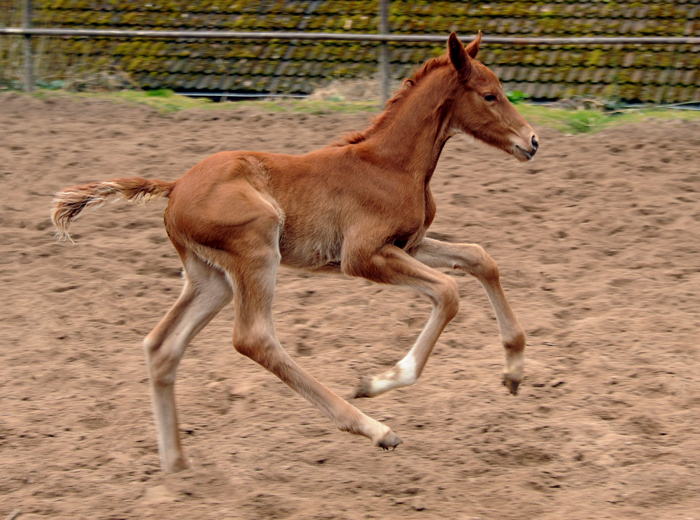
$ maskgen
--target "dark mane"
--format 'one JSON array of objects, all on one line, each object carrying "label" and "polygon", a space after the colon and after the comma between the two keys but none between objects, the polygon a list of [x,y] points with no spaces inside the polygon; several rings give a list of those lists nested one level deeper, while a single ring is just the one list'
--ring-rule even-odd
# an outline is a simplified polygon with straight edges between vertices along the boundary
[{"label": "dark mane", "polygon": [[394,114],[400,104],[411,92],[413,88],[417,84],[434,70],[449,64],[450,60],[447,54],[430,59],[423,64],[410,78],[405,79],[402,85],[386,103],[384,111],[376,117],[368,128],[363,131],[352,131],[342,136],[340,140],[330,145],[332,146],[344,146],[350,144],[356,144],[364,141],[368,138],[378,129]]}]

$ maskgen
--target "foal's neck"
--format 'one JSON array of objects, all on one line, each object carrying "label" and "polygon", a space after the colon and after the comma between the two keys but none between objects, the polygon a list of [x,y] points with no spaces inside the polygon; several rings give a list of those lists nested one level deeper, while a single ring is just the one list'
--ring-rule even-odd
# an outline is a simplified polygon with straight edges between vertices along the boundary
[{"label": "foal's neck", "polygon": [[451,108],[450,93],[452,89],[452,83],[449,78],[450,70],[441,68],[434,71],[416,84],[410,87],[410,91],[388,108],[380,125],[367,141],[367,145],[372,146],[375,154],[391,168],[410,173],[415,180],[421,183],[427,183],[432,176],[444,144],[454,133],[451,124]]}]

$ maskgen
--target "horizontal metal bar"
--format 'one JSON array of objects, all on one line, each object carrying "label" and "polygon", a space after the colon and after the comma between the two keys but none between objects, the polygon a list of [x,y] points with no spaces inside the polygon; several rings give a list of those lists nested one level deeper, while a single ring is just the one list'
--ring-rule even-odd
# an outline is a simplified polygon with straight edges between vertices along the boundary
[{"label": "horizontal metal bar", "polygon": [[[341,33],[274,32],[197,31],[112,30],[36,28],[29,29],[17,28],[0,28],[0,34],[23,35],[27,34],[53,36],[90,37],[124,37],[147,38],[210,39],[252,39],[267,40],[271,39],[290,40],[321,40],[344,41],[371,41],[382,42],[386,41],[409,42],[447,42],[447,36],[419,35],[393,35],[371,34]],[[468,40],[474,39],[471,35]]]},{"label": "horizontal metal bar", "polygon": [[[444,43],[448,40],[446,35],[361,34],[353,33],[268,32],[197,31],[137,30],[66,29],[60,28],[28,28],[0,27],[0,35],[64,36],[71,37],[143,38],[168,39],[206,39],[229,40],[241,39],[274,40],[317,40],[340,41],[406,42]],[[484,36],[481,40],[485,43],[519,45],[568,45],[605,44],[700,44],[700,37],[545,37],[514,37]],[[470,35],[460,37],[466,41],[471,41],[475,36]]]}]

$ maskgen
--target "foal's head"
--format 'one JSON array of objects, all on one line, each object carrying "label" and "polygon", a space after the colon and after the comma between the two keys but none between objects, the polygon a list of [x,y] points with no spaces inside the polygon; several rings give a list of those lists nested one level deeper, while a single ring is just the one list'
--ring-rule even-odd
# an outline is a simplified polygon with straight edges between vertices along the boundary
[{"label": "foal's head", "polygon": [[454,33],[449,36],[447,52],[456,78],[457,87],[454,99],[453,114],[453,127],[512,155],[521,161],[531,160],[537,151],[539,144],[538,137],[530,126],[509,101],[496,75],[484,65],[476,60],[481,40],[481,31],[476,38],[465,48]]}]

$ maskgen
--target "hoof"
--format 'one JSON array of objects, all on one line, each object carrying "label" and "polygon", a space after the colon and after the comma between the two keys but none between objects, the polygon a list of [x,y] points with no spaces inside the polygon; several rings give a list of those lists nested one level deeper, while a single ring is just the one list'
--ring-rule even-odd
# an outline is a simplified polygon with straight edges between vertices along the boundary
[{"label": "hoof", "polygon": [[371,379],[363,378],[358,384],[354,390],[352,394],[351,398],[370,398],[374,396],[371,392],[372,385],[371,383]]},{"label": "hoof", "polygon": [[520,381],[513,379],[509,374],[503,374],[503,385],[506,386],[512,395],[517,395],[519,384],[520,386]]},{"label": "hoof", "polygon": [[396,435],[391,431],[390,431],[379,441],[378,446],[385,450],[389,450],[389,448],[395,449],[399,445],[403,442],[401,438]]},{"label": "hoof", "polygon": [[177,458],[174,462],[163,468],[166,474],[171,474],[190,469],[193,467],[190,461],[186,458]]}]

